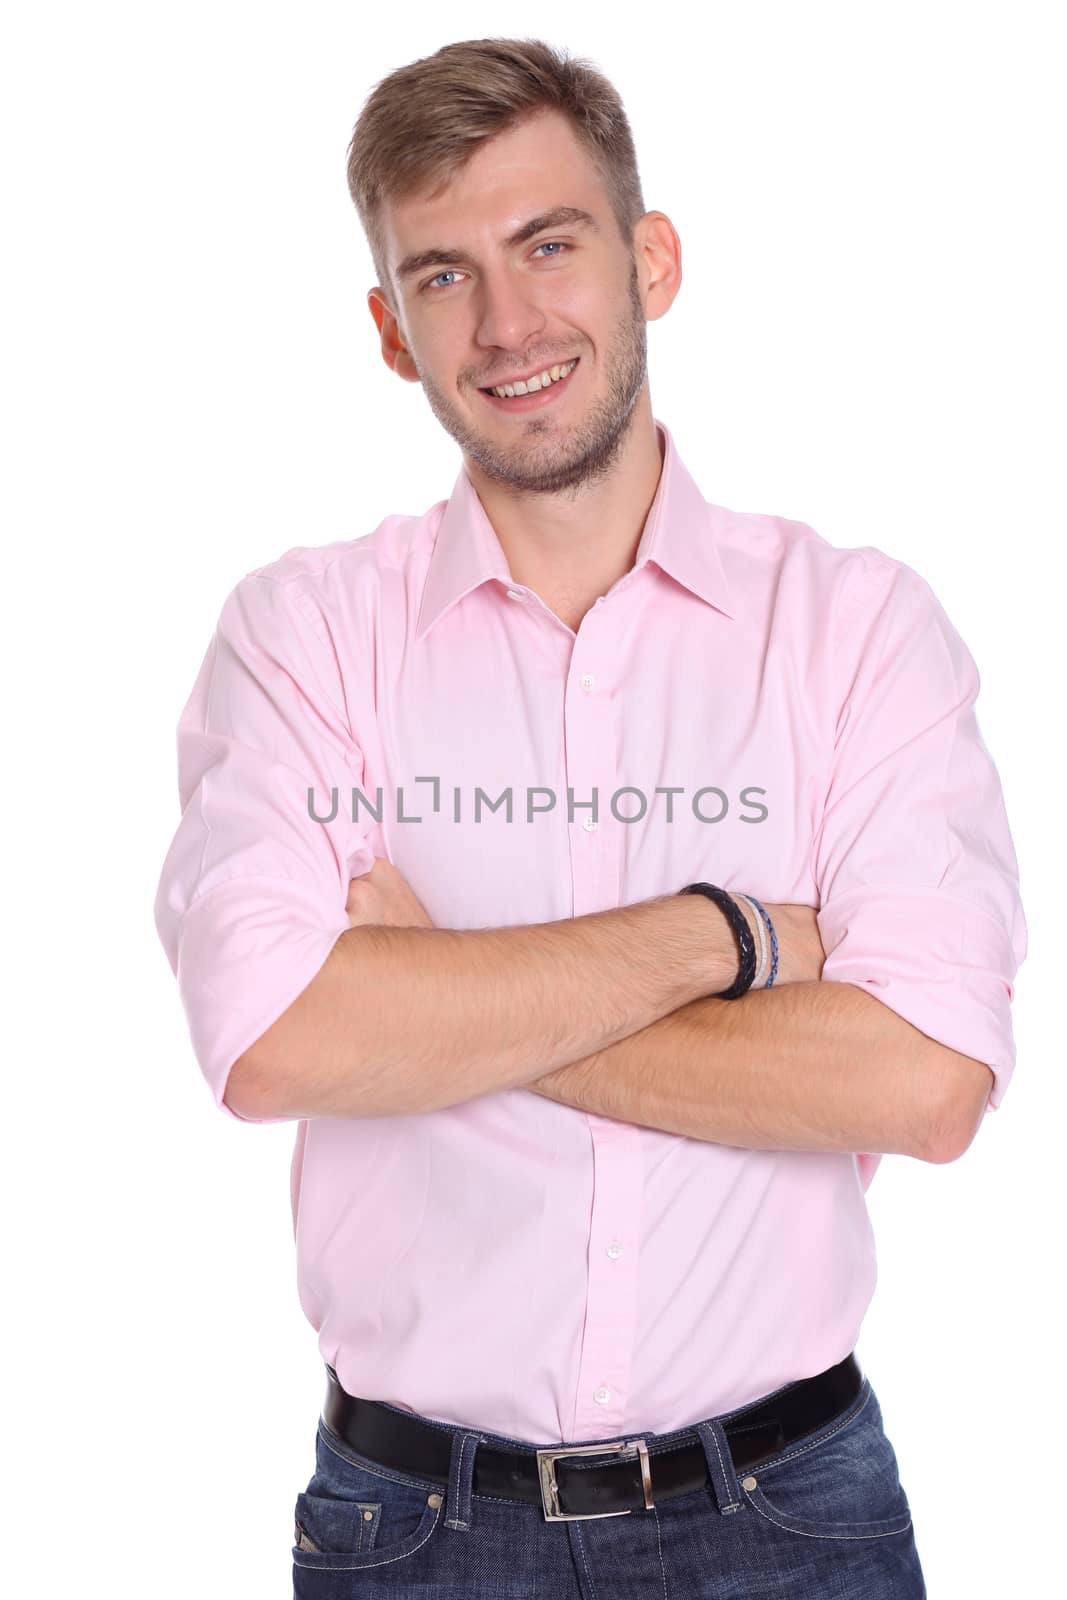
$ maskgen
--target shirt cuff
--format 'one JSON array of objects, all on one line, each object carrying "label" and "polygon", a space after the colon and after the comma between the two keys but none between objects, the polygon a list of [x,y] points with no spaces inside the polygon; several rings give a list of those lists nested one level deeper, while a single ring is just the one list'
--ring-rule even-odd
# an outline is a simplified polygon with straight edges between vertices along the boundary
[{"label": "shirt cuff", "polygon": [[191,902],[183,918],[178,940],[177,979],[195,1055],[218,1108],[228,1116],[244,1122],[293,1121],[292,1117],[242,1117],[225,1103],[224,1096],[231,1066],[303,992],[324,964],[339,936],[350,926],[345,908],[327,908],[289,879],[238,879],[218,885]]},{"label": "shirt cuff", "polygon": [[933,1040],[988,1065],[995,1077],[985,1111],[998,1110],[1014,1070],[1016,1055],[1010,1012],[1016,964],[1009,935],[996,919],[973,903],[925,889],[865,885],[834,898],[817,912],[817,924],[826,955],[821,979],[851,983],[870,993]]}]

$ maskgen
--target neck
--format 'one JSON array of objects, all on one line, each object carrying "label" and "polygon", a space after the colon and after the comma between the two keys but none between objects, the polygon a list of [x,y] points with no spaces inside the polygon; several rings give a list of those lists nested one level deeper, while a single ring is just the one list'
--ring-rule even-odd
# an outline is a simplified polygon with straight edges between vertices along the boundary
[{"label": "neck", "polygon": [[607,475],[598,475],[578,489],[556,494],[515,494],[468,461],[465,465],[506,557],[513,581],[532,590],[573,629],[593,603],[632,567],[662,470],[663,455],[646,388],[633,414],[632,425],[620,455]]}]

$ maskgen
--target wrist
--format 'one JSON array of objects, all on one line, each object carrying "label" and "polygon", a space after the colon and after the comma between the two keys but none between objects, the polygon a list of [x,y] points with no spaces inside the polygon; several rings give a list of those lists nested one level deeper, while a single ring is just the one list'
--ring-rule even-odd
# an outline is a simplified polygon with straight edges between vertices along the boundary
[{"label": "wrist", "polygon": [[[738,977],[740,958],[737,939],[724,911],[705,895],[680,893],[673,898],[685,909],[679,915],[679,921],[683,916],[687,939],[687,976],[693,988],[692,999],[712,997],[731,986]],[[761,923],[758,912],[735,893],[732,898],[748,927],[756,953],[757,969],[755,986],[765,981],[769,968],[765,963],[761,975],[759,958]]]},{"label": "wrist", "polygon": [[765,988],[772,975],[777,976],[776,940],[769,937],[769,928],[754,897],[745,894],[740,890],[731,891],[733,900],[744,917],[753,936],[755,956],[755,968],[749,991]]}]

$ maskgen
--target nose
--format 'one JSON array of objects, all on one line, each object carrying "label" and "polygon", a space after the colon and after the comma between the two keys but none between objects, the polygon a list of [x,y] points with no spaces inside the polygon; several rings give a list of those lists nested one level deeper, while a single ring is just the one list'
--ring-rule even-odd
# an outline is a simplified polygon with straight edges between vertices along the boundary
[{"label": "nose", "polygon": [[486,348],[495,347],[499,350],[522,352],[543,333],[546,323],[544,313],[537,305],[536,286],[524,281],[505,265],[494,272],[485,274],[479,287],[480,305],[476,334],[477,343]]}]

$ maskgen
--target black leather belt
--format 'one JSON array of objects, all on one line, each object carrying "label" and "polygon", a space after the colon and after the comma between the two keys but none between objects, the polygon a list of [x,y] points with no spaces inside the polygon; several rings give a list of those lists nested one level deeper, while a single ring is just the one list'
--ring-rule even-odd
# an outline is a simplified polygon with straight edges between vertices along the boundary
[{"label": "black leather belt", "polygon": [[[542,1505],[547,1521],[606,1515],[642,1509],[705,1486],[710,1482],[703,1445],[694,1431],[571,1448],[504,1448],[487,1442],[477,1445],[471,1492]],[[332,1366],[327,1363],[328,1387],[322,1418],[332,1433],[356,1452],[378,1464],[447,1487],[455,1425],[428,1422],[373,1401],[351,1396],[343,1389]],[[864,1380],[854,1352],[819,1375],[795,1382],[721,1420],[735,1466],[740,1471],[776,1455],[795,1439],[830,1422],[858,1396]],[[619,1458],[594,1465],[568,1464],[564,1457],[607,1455],[619,1449]]]}]

